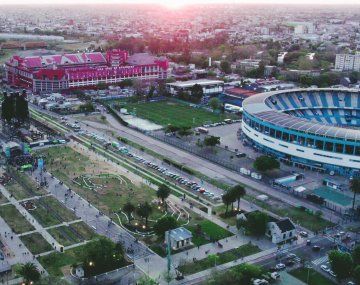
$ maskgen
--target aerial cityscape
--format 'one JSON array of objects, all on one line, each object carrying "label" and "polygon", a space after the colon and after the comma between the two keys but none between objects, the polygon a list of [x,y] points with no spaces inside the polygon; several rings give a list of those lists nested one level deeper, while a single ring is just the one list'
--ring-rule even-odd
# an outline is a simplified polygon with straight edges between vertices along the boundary
[{"label": "aerial cityscape", "polygon": [[70,285],[74,284],[135,285],[268,285],[360,285],[360,134],[360,1],[316,0],[312,1],[180,0],[104,0],[54,0],[0,1],[0,285]]}]

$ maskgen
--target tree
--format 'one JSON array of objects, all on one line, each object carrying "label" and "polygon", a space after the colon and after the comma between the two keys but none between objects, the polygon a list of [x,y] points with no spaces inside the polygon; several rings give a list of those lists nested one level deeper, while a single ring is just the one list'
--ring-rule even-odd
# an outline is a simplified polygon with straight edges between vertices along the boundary
[{"label": "tree", "polygon": [[360,265],[360,246],[356,246],[352,252],[352,257],[354,265],[355,266]]},{"label": "tree", "polygon": [[216,266],[216,262],[218,262],[219,258],[220,257],[216,254],[209,254],[207,257],[207,259],[212,266]]},{"label": "tree", "polygon": [[255,211],[248,214],[247,219],[245,223],[245,227],[249,233],[255,236],[261,236],[265,234],[267,224],[268,220],[268,215],[265,213],[259,211]]},{"label": "tree", "polygon": [[208,136],[204,138],[204,145],[207,146],[213,147],[220,144],[220,137],[210,136]]},{"label": "tree", "polygon": [[18,92],[15,101],[15,117],[18,123],[20,124],[24,122],[28,119],[29,115],[28,105],[28,101],[26,99],[26,91],[24,90],[21,95]]},{"label": "tree", "polygon": [[176,219],[172,216],[166,216],[157,220],[153,228],[154,232],[160,237],[164,237],[165,232],[169,230],[177,228],[178,226]]},{"label": "tree", "polygon": [[230,190],[228,191],[222,196],[222,200],[223,202],[226,206],[225,216],[226,214],[227,216],[228,210],[228,206],[231,205],[231,209],[233,212],[233,204],[236,200],[235,193]]},{"label": "tree", "polygon": [[35,282],[39,280],[41,276],[35,264],[30,262],[28,262],[26,263],[21,265],[21,267],[17,270],[17,274],[19,274],[23,279],[26,284],[30,284],[31,282]]},{"label": "tree", "polygon": [[147,202],[144,203],[139,205],[139,207],[137,209],[137,214],[141,217],[145,219],[145,224],[147,228],[148,225],[148,219],[151,213],[152,213],[152,209],[151,205]]},{"label": "tree", "polygon": [[4,99],[2,103],[2,119],[8,123],[8,124],[11,123],[11,122],[15,115],[15,102],[14,98],[15,98],[13,93],[11,93],[8,95],[5,91],[4,93]]},{"label": "tree", "polygon": [[141,277],[138,281],[137,279],[137,284],[140,285],[157,285],[158,283],[154,280],[151,278],[147,276],[145,276]]},{"label": "tree", "polygon": [[351,274],[353,266],[353,261],[351,255],[348,253],[341,252],[336,250],[331,250],[328,254],[330,264],[332,269],[336,275],[336,276],[338,280],[342,280],[351,276]]},{"label": "tree", "polygon": [[356,194],[360,193],[360,179],[356,178],[350,181],[350,189],[353,193],[354,194],[353,197],[353,203],[352,208],[354,211],[355,207],[355,204]]},{"label": "tree", "polygon": [[264,155],[257,157],[253,165],[256,170],[263,172],[275,169],[277,169],[280,167],[280,163],[274,158],[269,156]]},{"label": "tree", "polygon": [[356,284],[359,285],[360,285],[360,265],[358,265],[354,268],[353,273],[353,277],[355,281]]},{"label": "tree", "polygon": [[227,61],[221,61],[220,66],[221,70],[226,74],[232,73],[231,72],[231,67],[229,62]]},{"label": "tree", "polygon": [[181,127],[178,131],[178,135],[181,136],[188,136],[192,134],[194,132],[190,129],[192,128],[188,126],[189,127]]},{"label": "tree", "polygon": [[165,129],[165,133],[172,133],[177,132],[180,128],[177,126],[173,126],[175,125],[168,124]]},{"label": "tree", "polygon": [[239,184],[235,186],[230,189],[231,192],[233,192],[233,194],[235,197],[238,203],[237,206],[238,211],[240,208],[240,201],[243,196],[245,196],[246,192],[245,188],[241,185]]},{"label": "tree", "polygon": [[97,275],[106,272],[113,270],[120,267],[124,265],[125,261],[124,256],[124,251],[121,244],[115,244],[109,239],[105,237],[101,236],[97,240],[90,242],[86,244],[84,249],[83,254],[80,258],[84,271],[86,277]]},{"label": "tree", "polygon": [[123,210],[127,215],[130,222],[132,218],[132,214],[135,210],[135,206],[129,201],[124,205],[122,210]]},{"label": "tree", "polygon": [[169,187],[167,185],[163,184],[161,184],[158,188],[157,193],[156,192],[158,199],[159,197],[164,205],[165,203],[166,210],[167,208],[167,203],[166,205],[165,201],[169,196],[171,191]]},{"label": "tree", "polygon": [[215,97],[211,99],[210,98],[208,105],[209,103],[209,105],[214,111],[218,109],[220,109],[221,105],[221,103],[219,99]]},{"label": "tree", "polygon": [[197,84],[196,84],[192,87],[191,88],[191,97],[192,101],[196,103],[200,103],[202,98],[204,94],[203,93],[203,89],[201,85]]},{"label": "tree", "polygon": [[225,216],[228,212],[228,208],[231,202],[231,197],[228,192],[226,193],[222,196],[222,200],[226,207],[225,214]]}]

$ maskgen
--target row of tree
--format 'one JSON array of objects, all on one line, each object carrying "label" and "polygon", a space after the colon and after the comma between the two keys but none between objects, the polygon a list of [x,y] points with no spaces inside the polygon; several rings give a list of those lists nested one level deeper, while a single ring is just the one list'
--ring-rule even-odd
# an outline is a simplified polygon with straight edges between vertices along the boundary
[{"label": "row of tree", "polygon": [[26,92],[25,90],[20,94],[19,92],[7,94],[5,91],[3,94],[4,97],[1,106],[1,112],[2,120],[9,124],[13,124],[14,126],[18,126],[22,124],[27,121],[29,117],[28,102],[26,98]]},{"label": "row of tree", "polygon": [[358,246],[350,253],[352,254],[336,250],[333,250],[328,253],[329,260],[331,268],[336,275],[336,278],[340,281],[350,277],[354,277],[356,284],[360,284],[360,246]]}]

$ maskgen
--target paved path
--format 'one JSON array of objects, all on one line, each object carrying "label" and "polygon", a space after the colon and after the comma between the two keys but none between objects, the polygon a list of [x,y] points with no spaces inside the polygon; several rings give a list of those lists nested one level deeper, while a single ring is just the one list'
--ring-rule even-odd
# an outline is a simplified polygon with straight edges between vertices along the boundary
[{"label": "paved path", "polygon": [[14,233],[13,233],[11,229],[5,221],[5,220],[0,217],[0,238],[2,243],[3,243],[6,250],[4,252],[6,259],[10,265],[14,265],[19,263],[23,264],[24,263],[30,262],[34,263],[37,267],[39,271],[46,275],[47,273],[40,263],[36,260],[32,253],[26,247],[18,236]]},{"label": "paved path", "polygon": [[46,180],[48,183],[47,191],[53,194],[55,198],[65,205],[68,208],[73,211],[76,216],[80,218],[93,229],[97,233],[109,237],[115,242],[122,242],[126,250],[133,250],[134,254],[129,254],[129,258],[138,258],[138,257],[151,254],[151,253],[143,243],[135,242],[135,238],[116,224],[111,221],[109,217],[99,212],[98,209],[63,184],[59,184],[59,181],[56,177],[52,178],[51,174],[47,172],[42,173],[38,170],[33,172],[32,177],[40,181]]},{"label": "paved path", "polygon": [[21,215],[23,215],[26,220],[34,227],[36,231],[40,233],[47,242],[56,250],[60,250],[61,245],[52,237],[36,219],[18,202],[1,184],[0,186],[0,190],[1,194],[7,198],[16,208]]}]

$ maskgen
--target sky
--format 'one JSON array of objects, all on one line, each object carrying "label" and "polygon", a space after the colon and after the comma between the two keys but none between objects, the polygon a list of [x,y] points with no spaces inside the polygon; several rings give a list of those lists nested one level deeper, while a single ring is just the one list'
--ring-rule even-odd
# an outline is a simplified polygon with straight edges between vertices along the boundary
[{"label": "sky", "polygon": [[218,3],[251,3],[286,4],[329,4],[333,5],[340,4],[342,5],[347,4],[351,5],[356,4],[360,5],[360,0],[10,0],[0,0],[0,5],[4,5],[25,4],[29,5],[40,4],[38,5],[45,4],[121,4],[125,3],[138,4],[150,4],[154,3],[161,4],[167,7],[176,9],[188,4],[195,4]]}]

